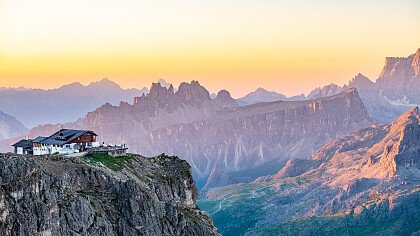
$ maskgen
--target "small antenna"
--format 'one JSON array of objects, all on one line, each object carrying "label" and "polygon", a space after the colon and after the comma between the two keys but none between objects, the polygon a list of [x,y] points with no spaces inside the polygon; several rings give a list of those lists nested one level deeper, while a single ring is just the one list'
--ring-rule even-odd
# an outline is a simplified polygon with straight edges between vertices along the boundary
[{"label": "small antenna", "polygon": [[64,129],[63,125],[61,123],[60,127],[61,125],[61,129]]}]

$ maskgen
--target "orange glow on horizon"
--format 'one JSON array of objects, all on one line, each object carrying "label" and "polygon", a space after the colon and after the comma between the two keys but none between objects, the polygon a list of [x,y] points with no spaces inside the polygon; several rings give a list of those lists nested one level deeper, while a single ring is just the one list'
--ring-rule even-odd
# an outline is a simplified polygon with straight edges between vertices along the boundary
[{"label": "orange glow on horizon", "polygon": [[308,92],[313,88],[331,83],[342,85],[359,72],[375,81],[381,70],[386,56],[409,56],[420,46],[420,16],[416,10],[420,5],[419,1],[409,0],[398,3],[386,0],[369,2],[358,0],[347,3],[339,3],[325,0],[315,3],[308,0],[275,2],[266,0],[256,2],[251,0],[219,2],[204,1],[200,4],[193,1],[167,4],[156,2],[125,0],[120,2],[92,0],[88,3],[80,0],[58,2],[50,0],[32,2],[28,0],[5,0],[0,3],[0,87],[54,88],[77,81],[86,84],[106,77],[126,88],[149,87],[150,83],[162,78],[176,85],[184,81],[197,80],[212,92],[227,88],[236,98],[242,96],[258,87],[280,92],[289,96]]}]

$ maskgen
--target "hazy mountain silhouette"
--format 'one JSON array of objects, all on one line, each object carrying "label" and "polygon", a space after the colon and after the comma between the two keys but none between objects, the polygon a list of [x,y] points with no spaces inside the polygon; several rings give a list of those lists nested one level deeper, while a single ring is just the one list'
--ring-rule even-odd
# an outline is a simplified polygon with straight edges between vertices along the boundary
[{"label": "hazy mountain silhouette", "polygon": [[7,114],[1,111],[0,112],[0,140],[7,139],[15,137],[26,134],[27,131],[28,133],[28,129],[18,120],[14,117]]},{"label": "hazy mountain silhouette", "polygon": [[117,84],[108,79],[104,79],[85,86],[77,82],[62,86],[60,88],[48,90],[16,88],[18,89],[0,89],[0,110],[14,116],[29,128],[40,124],[53,123],[63,123],[73,121],[83,116],[88,112],[93,110],[107,102],[117,104],[121,101],[132,102],[134,96],[138,96],[149,91],[145,88],[140,90],[136,89],[123,89]]}]

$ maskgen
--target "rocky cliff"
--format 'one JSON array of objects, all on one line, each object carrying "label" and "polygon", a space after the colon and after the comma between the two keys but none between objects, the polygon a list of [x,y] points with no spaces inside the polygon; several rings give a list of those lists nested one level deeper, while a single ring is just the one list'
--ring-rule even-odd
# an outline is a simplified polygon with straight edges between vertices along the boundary
[{"label": "rocky cliff", "polygon": [[[354,132],[336,139],[325,145],[314,154],[310,160],[292,160],[275,175],[260,178],[252,183],[233,185],[227,187],[210,190],[200,205],[211,214],[218,228],[223,235],[298,235],[414,235],[420,231],[420,116],[418,107],[414,107],[389,125],[375,125]],[[234,225],[225,219],[233,219]]]},{"label": "rocky cliff", "polygon": [[171,157],[162,155],[154,158],[146,158],[136,155],[114,158],[103,156],[86,156],[80,159],[61,158],[57,156],[43,157],[18,156],[1,154],[0,159],[0,235],[7,235],[190,235],[219,235],[207,215],[194,205],[198,194],[191,175],[191,168],[187,163],[176,157]]},{"label": "rocky cliff", "polygon": [[405,58],[403,57],[387,57],[382,71],[379,77],[376,82],[378,86],[388,98],[396,102],[402,103],[415,104],[420,104],[420,48],[415,53]]}]

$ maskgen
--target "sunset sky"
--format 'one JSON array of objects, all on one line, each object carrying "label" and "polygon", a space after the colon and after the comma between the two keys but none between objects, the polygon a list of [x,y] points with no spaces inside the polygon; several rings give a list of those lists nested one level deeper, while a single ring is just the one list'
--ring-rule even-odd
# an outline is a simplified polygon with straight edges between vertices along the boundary
[{"label": "sunset sky", "polygon": [[118,83],[125,88],[147,86],[161,78],[176,84],[182,81],[198,80],[212,92],[227,88],[236,98],[260,87],[290,95],[306,93],[315,87],[334,82],[341,85],[360,72],[375,81],[380,72],[386,56],[407,56],[420,47],[420,0],[358,0],[346,1],[320,0],[227,0],[177,1],[149,0],[0,0],[0,87],[11,87],[54,88],[67,83],[78,81],[84,84],[106,77]]}]

